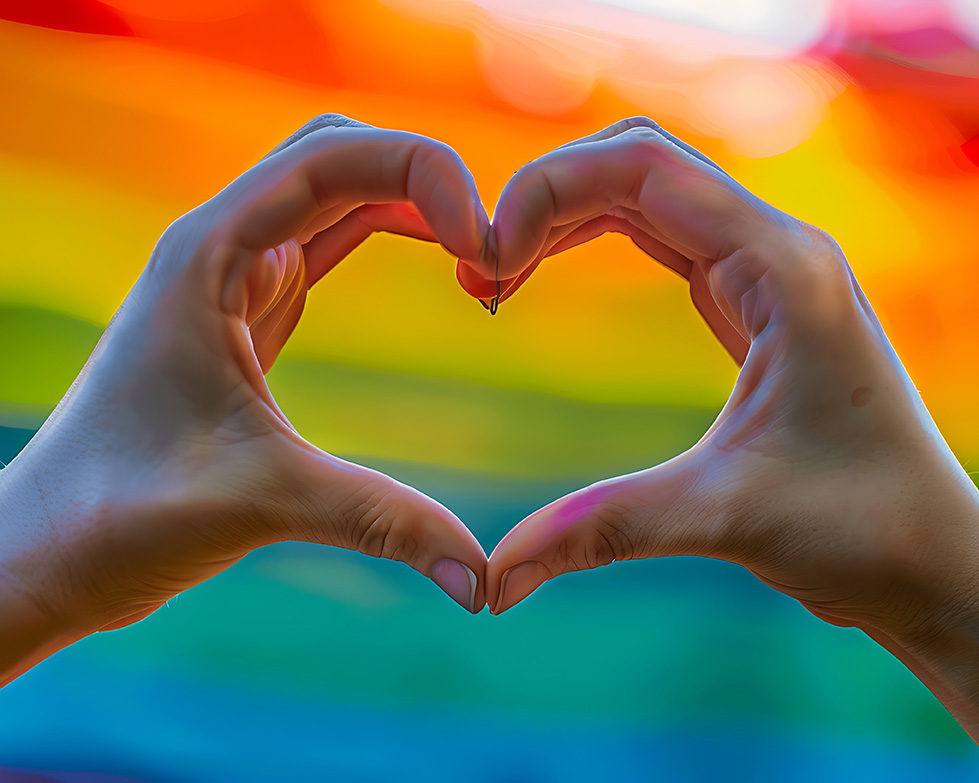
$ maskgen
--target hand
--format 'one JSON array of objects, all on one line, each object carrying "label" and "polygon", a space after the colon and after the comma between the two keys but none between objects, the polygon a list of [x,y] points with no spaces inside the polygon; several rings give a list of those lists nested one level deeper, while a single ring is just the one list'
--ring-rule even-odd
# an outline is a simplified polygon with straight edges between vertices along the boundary
[{"label": "hand", "polygon": [[[487,570],[487,599],[493,613],[505,612],[555,575],[625,559],[675,555],[702,555],[740,563],[767,584],[799,600],[810,612],[832,624],[860,627],[909,664],[948,706],[957,699],[968,706],[972,728],[979,726],[979,675],[976,559],[979,555],[979,496],[932,421],[835,243],[824,233],[777,210],[747,192],[703,156],[644,118],[633,118],[550,153],[522,168],[505,187],[492,223],[504,298],[513,294],[544,258],[610,230],[625,233],[644,251],[688,279],[693,303],[742,370],[730,398],[709,431],[690,450],[657,467],[597,483],[551,503],[519,523],[492,552]],[[495,268],[487,260],[458,264],[459,282],[476,297],[495,294]],[[935,661],[951,649],[949,629],[958,635],[958,664],[966,657],[970,666],[940,666]]]},{"label": "hand", "polygon": [[[339,459],[304,441],[278,408],[263,378],[297,323],[309,288],[373,231],[387,231],[441,243],[456,256],[479,257],[489,225],[470,174],[450,147],[417,135],[375,128],[337,116],[324,116],[310,123],[215,197],[172,224],[72,388],[29,445],[0,476],[0,579],[59,629],[63,645],[94,630],[121,627],[148,615],[177,593],[224,570],[253,548],[287,539],[319,542],[405,562],[431,579],[470,612],[482,607],[485,553],[465,525],[436,501],[375,471]],[[40,655],[24,649],[15,657],[10,644],[0,656],[0,681],[10,680]]]}]

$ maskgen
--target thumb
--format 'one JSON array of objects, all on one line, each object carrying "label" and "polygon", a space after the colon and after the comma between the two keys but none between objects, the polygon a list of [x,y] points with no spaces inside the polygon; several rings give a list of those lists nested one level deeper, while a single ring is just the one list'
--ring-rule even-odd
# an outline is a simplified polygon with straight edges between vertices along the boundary
[{"label": "thumb", "polygon": [[403,562],[433,581],[451,598],[473,614],[485,605],[485,552],[468,528],[449,510],[428,496],[378,471],[345,461],[318,449],[303,441],[285,463],[286,491],[283,495],[287,513],[275,515],[276,530],[271,534],[278,540],[303,540],[358,551],[368,555]]},{"label": "thumb", "polygon": [[531,514],[509,532],[490,556],[487,568],[487,601],[494,615],[513,607],[546,581],[564,573],[598,567],[619,560],[675,555],[698,555],[721,557],[728,551],[723,522],[724,499],[709,477],[705,461],[697,452],[690,451],[653,468],[599,482],[574,492]]}]

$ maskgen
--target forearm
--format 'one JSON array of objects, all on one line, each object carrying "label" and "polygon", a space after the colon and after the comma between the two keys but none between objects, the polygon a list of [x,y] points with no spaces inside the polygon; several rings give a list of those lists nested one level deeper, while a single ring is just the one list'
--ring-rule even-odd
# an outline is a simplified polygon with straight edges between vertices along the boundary
[{"label": "forearm", "polygon": [[[42,476],[30,474],[32,462],[28,454],[23,453],[14,462],[0,471],[0,686],[5,685],[41,661],[87,634],[64,603],[64,581],[56,574],[63,559],[58,553],[58,543],[47,529],[54,525],[56,516]],[[82,506],[77,502],[74,507],[76,511]]]},{"label": "forearm", "polygon": [[975,741],[979,743],[979,493],[966,474],[955,463],[949,467],[950,484],[944,492],[934,492],[927,505],[931,523],[921,527],[926,534],[909,539],[915,552],[907,558],[908,567],[902,588],[896,592],[902,599],[894,604],[904,610],[863,626],[865,632],[904,663],[943,704]]}]

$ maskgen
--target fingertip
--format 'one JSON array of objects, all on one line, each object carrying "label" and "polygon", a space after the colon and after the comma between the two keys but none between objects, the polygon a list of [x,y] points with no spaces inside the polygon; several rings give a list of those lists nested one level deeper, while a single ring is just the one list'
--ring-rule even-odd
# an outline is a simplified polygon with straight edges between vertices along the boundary
[{"label": "fingertip", "polygon": [[488,248],[490,241],[487,234],[488,228],[478,225],[479,221],[465,237],[456,239],[447,237],[448,232],[444,226],[439,226],[437,222],[432,223],[436,236],[442,237],[441,241],[447,251],[462,261],[476,265],[481,269],[489,269],[491,275],[494,264],[487,261],[490,252]]},{"label": "fingertip", "polygon": [[[462,288],[471,296],[478,299],[490,299],[497,294],[497,284],[495,280],[485,277],[486,271],[485,266],[482,262],[467,260],[463,258],[459,258],[456,269],[457,280]],[[492,276],[492,269],[487,273]],[[478,267],[474,266],[479,263]]]},{"label": "fingertip", "polygon": [[498,597],[494,605],[491,609],[492,614],[497,615],[511,608],[534,592],[538,587],[550,578],[550,573],[543,563],[536,561],[525,561],[508,569],[501,577]]},{"label": "fingertip", "polygon": [[477,614],[485,604],[485,593],[487,557],[485,551],[470,529],[454,514],[436,501],[413,488],[405,487],[420,503],[423,510],[424,521],[416,521],[413,526],[415,547],[418,554],[407,559],[408,564],[430,579],[454,601],[470,613]]},{"label": "fingertip", "polygon": [[448,596],[465,609],[471,613],[476,614],[476,599],[478,584],[476,573],[464,563],[450,558],[443,558],[435,563],[432,567],[430,577]]},{"label": "fingertip", "polygon": [[[429,196],[420,196],[416,203],[448,251],[458,257],[470,260],[483,259],[491,242],[491,223],[477,190],[471,174],[452,148],[446,148],[449,153],[449,168],[440,170],[438,182]],[[429,174],[442,167],[433,167]]]}]

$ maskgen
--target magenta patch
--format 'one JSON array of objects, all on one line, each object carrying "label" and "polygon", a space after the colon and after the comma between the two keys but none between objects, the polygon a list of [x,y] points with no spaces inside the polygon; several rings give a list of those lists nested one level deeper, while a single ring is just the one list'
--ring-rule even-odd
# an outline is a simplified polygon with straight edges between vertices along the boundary
[{"label": "magenta patch", "polygon": [[615,485],[610,483],[592,486],[578,492],[568,498],[556,502],[560,504],[552,516],[550,535],[555,535],[565,530],[575,524],[590,513],[593,509],[606,501],[615,491]]},{"label": "magenta patch", "polygon": [[967,44],[953,31],[941,28],[926,28],[904,31],[890,34],[885,37],[886,44],[892,51],[913,57],[930,58],[969,48]]}]

